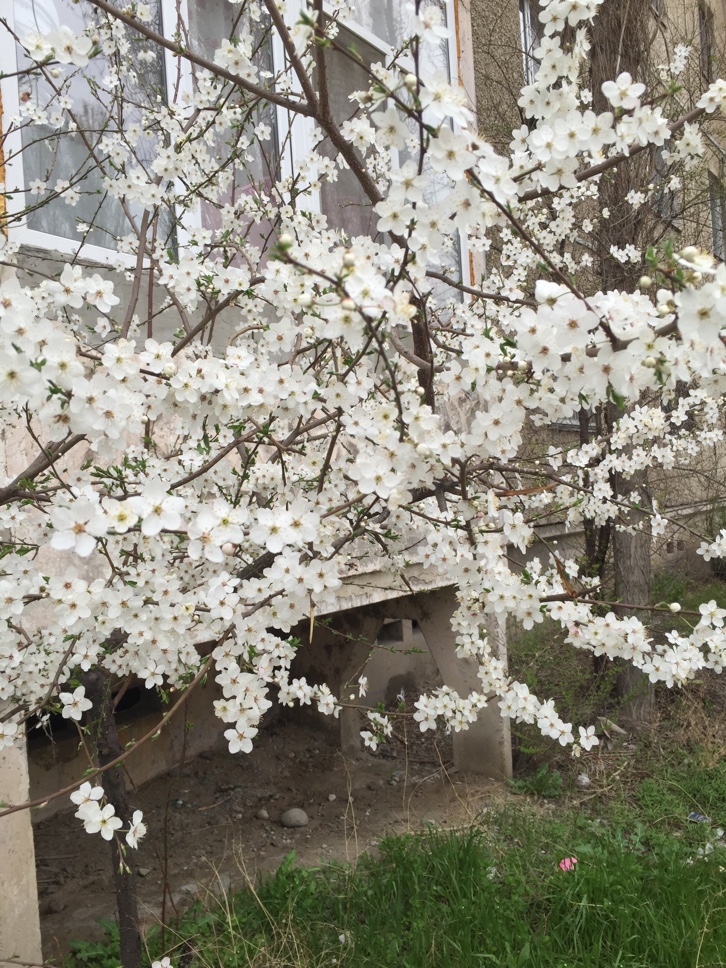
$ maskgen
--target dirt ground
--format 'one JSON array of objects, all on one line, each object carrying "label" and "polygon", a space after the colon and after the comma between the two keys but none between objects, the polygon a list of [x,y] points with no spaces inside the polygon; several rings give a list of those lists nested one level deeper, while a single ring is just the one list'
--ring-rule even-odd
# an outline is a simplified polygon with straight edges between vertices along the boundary
[{"label": "dirt ground", "polygon": [[[159,921],[164,903],[167,919],[210,890],[219,892],[244,886],[246,872],[274,870],[291,850],[302,864],[314,865],[327,860],[351,860],[390,833],[418,830],[428,823],[452,828],[472,820],[491,800],[503,796],[503,786],[482,777],[459,774],[452,766],[450,740],[415,731],[395,738],[377,751],[343,759],[332,736],[311,725],[280,722],[265,730],[251,754],[231,756],[225,747],[208,752],[133,792],[132,805],[143,810],[150,833],[129,859],[137,873],[143,920],[148,927]],[[109,845],[98,836],[86,835],[80,822],[70,813],[37,825],[35,838],[45,958],[59,963],[72,938],[100,939],[99,918],[113,918],[115,904],[110,870]],[[310,818],[306,826],[288,829],[280,825],[281,814],[293,807],[302,808]]]}]

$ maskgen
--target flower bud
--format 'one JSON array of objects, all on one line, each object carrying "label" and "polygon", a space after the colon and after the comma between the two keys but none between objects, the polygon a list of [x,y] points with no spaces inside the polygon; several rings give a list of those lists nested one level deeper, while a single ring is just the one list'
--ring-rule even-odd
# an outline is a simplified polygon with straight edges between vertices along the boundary
[{"label": "flower bud", "polygon": [[279,238],[279,246],[283,248],[289,248],[293,245],[293,240],[292,236],[288,233],[282,233]]},{"label": "flower bud", "polygon": [[297,299],[297,304],[302,308],[307,308],[311,306],[313,301],[311,296],[306,293],[300,295]]},{"label": "flower bud", "polygon": [[162,371],[162,375],[167,378],[171,378],[176,374],[177,370],[176,366],[172,361],[164,366]]},{"label": "flower bud", "polygon": [[655,368],[657,364],[656,358],[649,356],[643,360],[642,365],[647,368]]},{"label": "flower bud", "polygon": [[355,310],[355,304],[353,300],[349,298],[343,298],[340,304],[341,308],[342,309],[348,312]]},{"label": "flower bud", "polygon": [[346,252],[343,258],[343,263],[344,267],[348,268],[352,268],[356,265],[356,261],[355,257],[351,252]]},{"label": "flower bud", "polygon": [[694,259],[700,254],[700,250],[694,245],[690,245],[685,247],[680,251],[679,256],[684,259],[688,261],[692,261]]},{"label": "flower bud", "polygon": [[57,78],[61,76],[61,71],[58,67],[51,69],[50,73],[53,78]]},{"label": "flower bud", "polygon": [[644,289],[649,289],[653,284],[653,279],[647,275],[643,275],[639,280],[638,284],[639,288]]},{"label": "flower bud", "polygon": [[416,75],[412,73],[410,73],[405,76],[404,81],[404,85],[409,91],[413,91],[417,88],[418,84],[418,79]]},{"label": "flower bud", "polygon": [[681,609],[681,605],[677,602],[672,602],[669,606],[670,611],[674,613],[678,613]]},{"label": "flower bud", "polygon": [[236,545],[231,542],[226,542],[222,545],[221,549],[225,555],[229,556],[233,555],[236,549]]}]

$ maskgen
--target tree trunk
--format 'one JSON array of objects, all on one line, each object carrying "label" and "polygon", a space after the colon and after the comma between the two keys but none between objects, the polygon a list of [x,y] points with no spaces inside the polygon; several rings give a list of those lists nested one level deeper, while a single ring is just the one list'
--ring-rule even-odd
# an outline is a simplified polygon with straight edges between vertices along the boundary
[{"label": "tree trunk", "polygon": [[[649,605],[651,601],[651,535],[646,511],[639,508],[628,511],[625,523],[635,526],[643,524],[644,530],[631,532],[615,529],[613,543],[614,553],[615,591],[616,599],[629,605]],[[652,720],[655,706],[654,686],[645,674],[625,660],[618,660],[617,692],[622,702],[620,719],[636,730],[645,726]],[[641,508],[648,505],[647,470],[634,474],[628,481],[618,477],[618,496],[627,501],[636,490],[640,497]],[[642,619],[644,613],[620,606],[615,609],[621,617],[633,614]]]},{"label": "tree trunk", "polygon": [[[135,875],[126,860],[118,838],[114,836],[110,843],[120,940],[120,953],[122,968],[141,968],[142,948]],[[87,697],[93,702],[93,714],[92,727],[99,765],[104,766],[124,752],[117,733],[109,677],[98,669],[85,674],[83,678]],[[126,826],[130,824],[132,813],[127,796],[123,767],[117,766],[105,772],[100,779],[109,802],[113,804],[117,816],[121,818]]]},{"label": "tree trunk", "polygon": [[[599,262],[600,285],[604,289],[633,290],[644,268],[622,263],[612,256],[611,248],[646,241],[657,215],[648,204],[637,209],[627,201],[629,190],[642,190],[652,179],[655,161],[653,151],[646,151],[632,165],[619,167],[601,180],[599,192],[600,210],[609,209],[610,216],[601,223]],[[632,0],[608,0],[600,9],[594,23],[591,60],[593,105],[597,112],[611,110],[602,92],[602,84],[627,70],[638,81],[647,73],[650,45],[648,32],[651,27],[648,12]],[[635,509],[629,513],[623,512],[620,523],[628,525],[644,524],[644,529],[631,532],[613,528],[610,539],[613,555],[616,599],[634,605],[651,604],[651,536],[646,514],[641,510]],[[617,695],[624,701],[620,715],[636,729],[650,721],[654,710],[654,690],[648,679],[628,662],[620,660],[616,684]],[[613,483],[616,497],[627,502],[633,492],[638,492],[642,503],[647,500],[648,488],[647,471],[643,470],[628,480],[617,474]],[[623,414],[613,404],[607,407],[607,419],[613,423]],[[634,614],[642,618],[643,612],[619,608],[619,615]]]}]

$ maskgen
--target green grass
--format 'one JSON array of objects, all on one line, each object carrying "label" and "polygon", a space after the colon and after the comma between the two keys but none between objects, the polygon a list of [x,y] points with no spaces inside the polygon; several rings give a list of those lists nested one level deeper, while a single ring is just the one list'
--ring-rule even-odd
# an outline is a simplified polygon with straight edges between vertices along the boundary
[{"label": "green grass", "polygon": [[[659,693],[660,725],[655,733],[574,763],[548,744],[521,731],[519,742],[532,742],[529,773],[511,785],[518,793],[507,806],[488,811],[468,830],[387,839],[354,867],[299,868],[291,855],[276,873],[240,892],[197,907],[166,931],[163,951],[159,930],[148,935],[147,963],[168,954],[174,968],[484,968],[726,968],[726,850],[715,829],[726,824],[726,760],[721,733],[710,725],[723,720],[723,692],[711,682],[699,684],[698,717],[679,693]],[[600,710],[609,690],[608,681],[592,684],[590,658],[571,649],[562,654],[551,622],[510,641],[510,661],[516,674],[547,696],[556,692],[564,714],[584,723]],[[711,598],[726,608],[726,584],[717,580],[697,586],[676,577],[655,576],[654,601],[679,601],[686,611]],[[118,941],[112,926],[108,945],[79,942],[66,968],[119,968]],[[571,781],[582,768],[593,776],[592,792],[577,794]],[[686,628],[691,618],[669,613],[661,619],[669,628]],[[566,874],[557,867],[561,858],[578,857],[576,868]],[[688,822],[691,811],[709,816],[711,823]]]},{"label": "green grass", "polygon": [[[712,968],[726,964],[726,850],[718,847],[707,857],[696,857],[695,845],[671,835],[650,841],[648,828],[636,823],[629,828],[603,823],[574,812],[539,814],[526,802],[484,815],[480,823],[461,833],[442,832],[386,839],[375,853],[361,859],[356,867],[298,868],[290,855],[277,872],[252,889],[214,903],[207,911],[195,910],[166,940],[172,965],[269,968],[323,968],[470,968],[496,964],[500,968]],[[118,965],[117,949],[86,945],[74,963],[103,968]],[[558,861],[574,855],[579,860],[573,872],[562,873]],[[151,937],[149,959],[159,957],[158,937]],[[691,825],[702,839],[706,837],[705,825]]]}]

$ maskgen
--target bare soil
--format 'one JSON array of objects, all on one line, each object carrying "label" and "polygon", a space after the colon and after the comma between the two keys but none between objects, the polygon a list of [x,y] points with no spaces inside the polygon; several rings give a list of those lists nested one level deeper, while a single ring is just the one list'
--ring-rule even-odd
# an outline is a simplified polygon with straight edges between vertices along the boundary
[{"label": "bare soil", "polygon": [[[428,823],[453,828],[471,822],[490,800],[503,798],[504,786],[486,778],[456,773],[451,763],[451,740],[414,731],[395,738],[375,754],[361,753],[344,759],[332,735],[311,724],[280,722],[265,729],[251,755],[231,756],[224,745],[133,791],[133,805],[143,810],[150,832],[137,850],[127,856],[139,876],[137,880],[145,927],[158,923],[163,914],[170,921],[198,897],[240,888],[255,871],[273,871],[291,850],[301,864],[314,865],[328,861],[351,861],[388,834],[419,830]],[[35,837],[45,959],[60,962],[73,938],[100,939],[104,934],[97,921],[115,916],[109,845],[99,837],[86,834],[80,822],[70,812],[38,825]],[[281,826],[280,816],[291,807],[303,808],[309,819],[307,826],[290,829]]]}]

